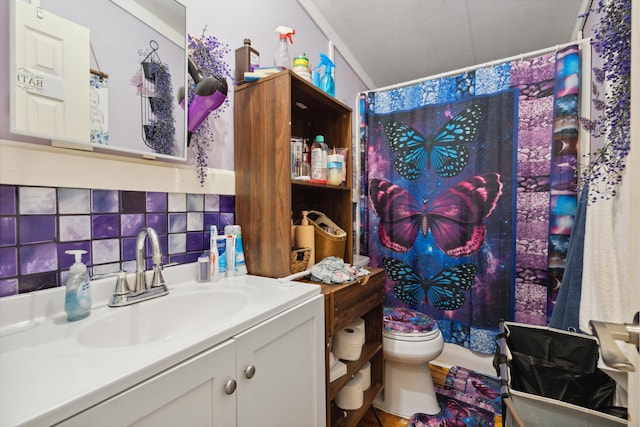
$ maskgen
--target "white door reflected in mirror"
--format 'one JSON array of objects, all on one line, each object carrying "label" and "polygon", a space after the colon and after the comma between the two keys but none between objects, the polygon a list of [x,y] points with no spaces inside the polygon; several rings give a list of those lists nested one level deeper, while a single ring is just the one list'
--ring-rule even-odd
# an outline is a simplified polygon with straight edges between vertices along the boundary
[{"label": "white door reflected in mirror", "polygon": [[11,48],[13,52],[11,65],[12,79],[11,93],[13,101],[11,112],[11,132],[27,135],[77,143],[85,143],[89,134],[89,88],[86,71],[89,65],[89,46],[90,34],[89,29],[22,1],[12,2],[12,11]]},{"label": "white door reflected in mirror", "polygon": [[[186,6],[177,0],[10,0],[11,44],[11,134],[32,137],[24,141],[77,149],[139,157],[184,162],[187,157],[187,112],[178,103],[176,91],[187,84],[186,25]],[[142,64],[152,51],[150,44],[154,46],[154,64],[163,72],[150,79],[142,74]],[[108,77],[99,88],[93,87],[90,82],[95,73]],[[84,28],[82,37],[65,33],[73,24]],[[12,10],[25,9],[27,18],[19,22]],[[38,85],[46,86],[46,96]],[[60,40],[56,45],[49,34]],[[58,23],[48,24],[52,19],[58,19]],[[32,141],[33,136],[42,140]],[[153,137],[150,144],[149,132]]]}]

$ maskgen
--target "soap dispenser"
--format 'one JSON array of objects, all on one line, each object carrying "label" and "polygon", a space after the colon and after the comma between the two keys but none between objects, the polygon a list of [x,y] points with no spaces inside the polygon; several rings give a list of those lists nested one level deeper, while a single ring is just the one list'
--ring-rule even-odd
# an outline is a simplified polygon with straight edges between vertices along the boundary
[{"label": "soap dispenser", "polygon": [[67,320],[71,322],[83,319],[89,316],[91,307],[91,297],[89,281],[89,277],[86,265],[82,263],[82,255],[87,252],[83,250],[69,250],[64,252],[66,253],[75,256],[75,263],[71,266],[66,284],[65,307],[65,311],[67,314]]}]

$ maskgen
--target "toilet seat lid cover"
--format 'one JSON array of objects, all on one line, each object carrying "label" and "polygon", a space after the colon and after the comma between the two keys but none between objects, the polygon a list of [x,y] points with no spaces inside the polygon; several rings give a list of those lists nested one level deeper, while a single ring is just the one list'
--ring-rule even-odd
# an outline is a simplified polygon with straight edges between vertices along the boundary
[{"label": "toilet seat lid cover", "polygon": [[400,307],[384,307],[383,315],[384,331],[389,332],[416,334],[422,334],[431,332],[437,329],[436,321],[427,315],[418,311]]}]

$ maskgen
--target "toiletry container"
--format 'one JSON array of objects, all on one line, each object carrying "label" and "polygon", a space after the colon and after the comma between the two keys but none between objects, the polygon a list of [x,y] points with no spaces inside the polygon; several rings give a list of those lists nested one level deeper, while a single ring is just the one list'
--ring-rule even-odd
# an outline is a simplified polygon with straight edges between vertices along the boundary
[{"label": "toiletry container", "polygon": [[328,184],[335,185],[340,185],[343,180],[343,156],[338,154],[328,155],[327,170],[328,170],[327,177]]},{"label": "toiletry container", "polygon": [[309,65],[309,61],[306,55],[307,54],[303,54],[294,58],[293,63],[293,71],[298,75],[308,81],[312,83],[311,72]]},{"label": "toiletry container", "polygon": [[234,256],[235,275],[241,275],[249,273],[246,266],[245,259],[242,242],[241,225],[227,225],[224,230],[226,235],[231,235],[234,239],[234,248],[235,258]]},{"label": "toiletry container", "polygon": [[311,225],[307,217],[308,211],[302,211],[303,218],[302,219],[300,225],[296,226],[295,232],[296,236],[296,246],[300,248],[310,248],[310,256],[308,264],[308,268],[315,264],[315,238],[313,225]]},{"label": "toiletry container", "polygon": [[210,280],[210,260],[206,253],[203,253],[197,260],[197,265],[196,282],[206,282]]},{"label": "toiletry container", "polygon": [[312,146],[311,155],[311,178],[315,180],[326,181],[327,179],[327,164],[328,148],[324,140],[324,135],[317,135]]},{"label": "toiletry container", "polygon": [[90,290],[89,277],[86,265],[82,263],[82,255],[87,252],[83,250],[69,250],[64,252],[66,253],[75,256],[75,262],[70,269],[66,284],[65,303],[65,311],[67,314],[67,320],[71,322],[83,319],[90,315],[91,305],[91,295]]},{"label": "toiletry container", "polygon": [[255,69],[260,67],[260,56],[258,51],[251,46],[251,40],[245,37],[244,41],[244,45],[235,51],[235,79],[238,84],[245,83],[244,78],[244,72],[253,72]]}]

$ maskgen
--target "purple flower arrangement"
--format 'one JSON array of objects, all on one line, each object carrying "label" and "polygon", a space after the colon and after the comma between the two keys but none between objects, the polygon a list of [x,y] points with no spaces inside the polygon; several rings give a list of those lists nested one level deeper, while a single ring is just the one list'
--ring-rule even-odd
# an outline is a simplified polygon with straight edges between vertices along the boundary
[{"label": "purple flower arrangement", "polygon": [[[582,177],[585,184],[589,185],[590,201],[594,202],[599,199],[610,199],[617,195],[616,187],[621,182],[626,163],[626,159],[630,149],[630,76],[631,60],[631,0],[599,0],[597,5],[589,11],[600,15],[600,19],[594,28],[591,44],[594,50],[604,61],[603,68],[593,68],[595,82],[592,86],[593,107],[600,115],[594,119],[581,118],[582,125],[595,138],[603,138],[603,146],[587,155],[589,162],[583,172]],[[604,99],[601,98],[600,88],[604,87]]]},{"label": "purple flower arrangement", "polygon": [[[220,42],[216,37],[205,35],[206,26],[201,37],[197,38],[190,35],[188,37],[188,43],[189,55],[204,77],[216,75],[219,75],[229,79],[235,84],[230,65],[225,62],[224,58],[230,51],[229,46]],[[201,185],[203,185],[206,175],[206,169],[208,165],[208,153],[214,140],[214,134],[209,119],[203,121],[196,131],[192,134],[190,146],[196,150],[196,166]],[[222,105],[210,115],[218,119],[230,104],[229,98],[226,98]],[[190,75],[187,95],[189,103],[193,100],[195,83]]]}]

